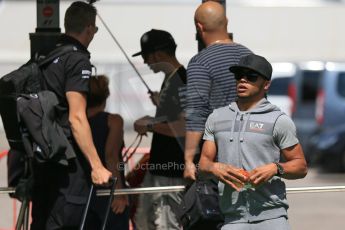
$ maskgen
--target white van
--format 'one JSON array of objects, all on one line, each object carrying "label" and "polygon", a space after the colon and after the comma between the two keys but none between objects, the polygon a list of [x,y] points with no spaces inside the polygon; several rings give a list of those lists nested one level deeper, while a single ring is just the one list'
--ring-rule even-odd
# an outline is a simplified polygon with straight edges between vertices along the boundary
[{"label": "white van", "polygon": [[293,82],[293,79],[296,74],[297,68],[295,64],[287,62],[281,62],[279,63],[272,63],[273,70],[271,82],[271,85],[269,89],[267,98],[272,104],[276,105],[286,114],[291,117],[294,110],[294,104],[295,106],[294,99],[296,94],[295,89]]}]

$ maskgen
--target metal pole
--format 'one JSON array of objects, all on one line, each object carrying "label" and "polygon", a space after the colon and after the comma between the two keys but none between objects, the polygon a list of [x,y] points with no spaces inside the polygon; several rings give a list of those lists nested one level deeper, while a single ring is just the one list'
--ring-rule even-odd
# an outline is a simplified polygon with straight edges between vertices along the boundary
[{"label": "metal pole", "polygon": [[[123,189],[119,189],[114,192],[114,195],[128,195],[132,194],[155,193],[159,193],[178,192],[183,191],[186,187],[182,185],[179,186],[171,186],[155,187],[133,188]],[[318,186],[314,187],[297,187],[287,188],[286,190],[288,194],[309,193],[313,193],[336,192],[345,192],[345,186]],[[106,196],[110,195],[110,190],[108,189],[98,189],[96,193],[97,196]],[[14,193],[14,188],[0,188],[0,194],[7,194]]]},{"label": "metal pole", "polygon": [[[151,193],[159,193],[176,192],[180,192],[184,190],[186,188],[183,186],[166,186],[162,187],[148,187],[142,188],[122,189],[118,189],[118,190],[114,192],[114,195],[136,194]],[[302,187],[288,188],[286,189],[288,194],[309,193],[313,193],[334,192],[345,192],[345,186],[322,186],[318,187]],[[103,190],[98,190],[96,193],[97,196],[105,196],[109,195],[110,191],[109,190],[105,190],[101,189]]]},{"label": "metal pole", "polygon": [[144,85],[148,91],[149,94],[153,95],[153,91],[150,89],[148,85],[143,78],[135,66],[132,62],[123,48],[109,28],[103,19],[100,15],[99,12],[97,15],[101,22],[112,38],[113,40],[119,48],[124,55],[126,59],[131,66],[134,70],[141,81]]},{"label": "metal pole", "polygon": [[290,194],[308,193],[316,193],[333,192],[345,192],[345,186],[320,186],[318,187],[301,187],[291,188],[287,188],[287,193]]},{"label": "metal pole", "polygon": [[[113,193],[115,194],[113,195],[126,195],[135,194],[154,193],[161,193],[178,192],[183,191],[185,188],[185,186],[166,186],[162,187],[149,187],[139,188],[123,189],[119,189]],[[97,196],[109,196],[110,192],[110,190],[109,189],[103,190],[105,189],[98,189],[96,193]]]},{"label": "metal pole", "polygon": [[0,194],[13,194],[15,192],[15,188],[13,187],[1,187],[0,190]]}]

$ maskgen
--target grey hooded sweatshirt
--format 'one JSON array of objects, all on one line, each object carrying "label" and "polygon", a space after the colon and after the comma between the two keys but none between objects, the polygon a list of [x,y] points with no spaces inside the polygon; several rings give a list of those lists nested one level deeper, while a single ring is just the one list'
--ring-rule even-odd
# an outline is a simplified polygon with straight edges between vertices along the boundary
[{"label": "grey hooded sweatshirt", "polygon": [[[217,150],[217,161],[250,171],[260,166],[274,162],[279,162],[280,158],[280,150],[294,145],[298,143],[295,126],[291,119],[281,111],[277,106],[273,105],[265,99],[261,99],[255,107],[247,111],[239,111],[236,101],[227,106],[214,110],[207,120],[204,139],[216,142]],[[231,187],[220,182],[219,184],[220,198],[220,206],[225,216],[226,223],[234,223],[253,222],[276,218],[283,216],[287,216],[288,203],[286,197],[286,189],[285,184],[280,177],[275,176],[267,182],[257,187],[242,188],[239,193]]]}]

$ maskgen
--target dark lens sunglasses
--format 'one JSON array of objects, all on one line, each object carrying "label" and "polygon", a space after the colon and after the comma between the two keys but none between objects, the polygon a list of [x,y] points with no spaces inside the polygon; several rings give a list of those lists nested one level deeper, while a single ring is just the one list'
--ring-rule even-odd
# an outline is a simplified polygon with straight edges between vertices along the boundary
[{"label": "dark lens sunglasses", "polygon": [[249,72],[245,73],[241,73],[235,74],[235,79],[238,81],[242,79],[243,78],[244,78],[248,81],[254,83],[255,83],[260,76],[260,75],[254,72]]}]

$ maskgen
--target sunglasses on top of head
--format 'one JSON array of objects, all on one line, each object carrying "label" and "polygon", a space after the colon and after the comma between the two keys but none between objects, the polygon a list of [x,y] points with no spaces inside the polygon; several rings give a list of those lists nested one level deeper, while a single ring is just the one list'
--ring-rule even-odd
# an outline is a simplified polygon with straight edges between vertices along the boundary
[{"label": "sunglasses on top of head", "polygon": [[242,79],[243,78],[250,82],[255,83],[260,76],[260,75],[254,72],[241,72],[237,74],[235,74],[235,79],[238,81]]}]

